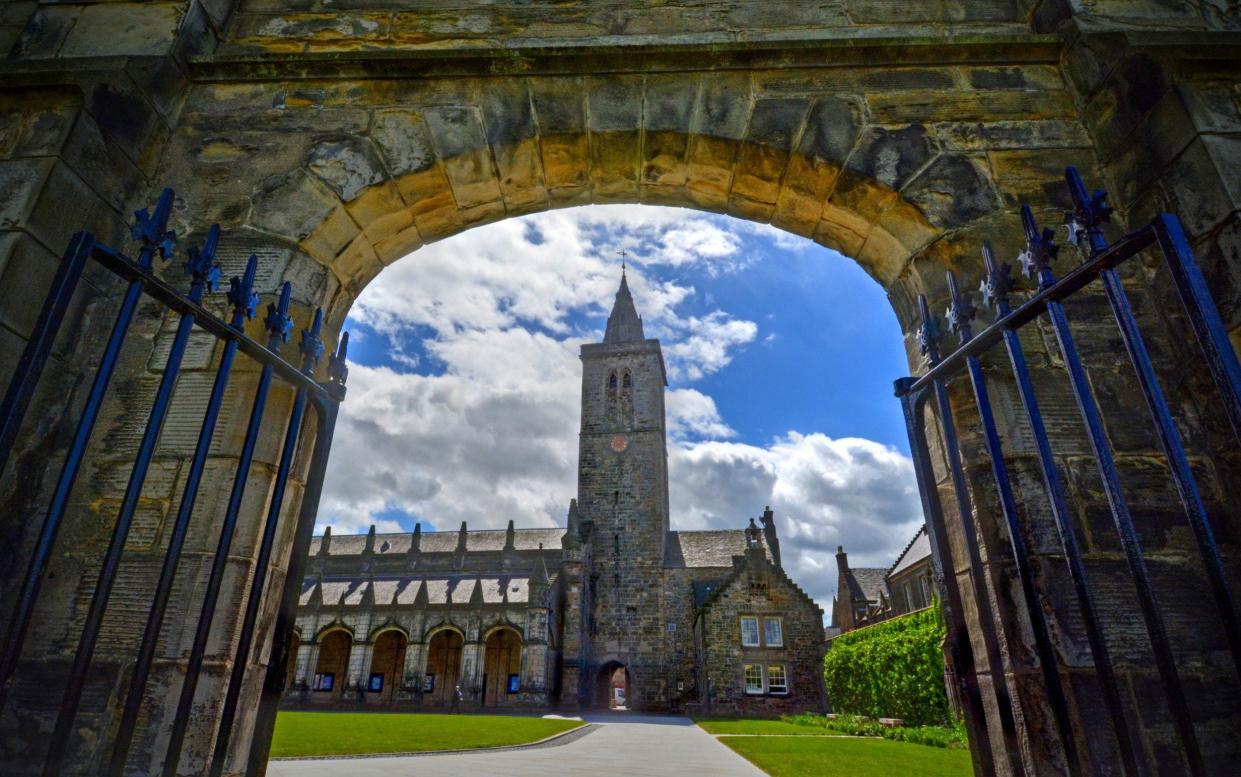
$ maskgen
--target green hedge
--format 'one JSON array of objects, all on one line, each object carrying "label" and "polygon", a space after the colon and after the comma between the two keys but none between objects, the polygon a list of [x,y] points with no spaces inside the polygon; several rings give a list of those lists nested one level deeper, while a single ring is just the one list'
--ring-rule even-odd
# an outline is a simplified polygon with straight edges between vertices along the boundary
[{"label": "green hedge", "polygon": [[908,726],[940,724],[950,721],[950,710],[943,681],[944,667],[941,644],[945,634],[940,608],[936,606],[842,635],[833,640],[824,661],[824,675],[830,704],[834,712],[868,716],[902,718]]}]

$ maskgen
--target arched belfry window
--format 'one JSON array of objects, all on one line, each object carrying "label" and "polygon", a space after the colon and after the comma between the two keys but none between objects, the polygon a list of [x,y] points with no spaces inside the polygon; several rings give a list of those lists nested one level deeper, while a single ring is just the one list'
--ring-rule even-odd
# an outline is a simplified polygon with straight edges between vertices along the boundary
[{"label": "arched belfry window", "polygon": [[622,387],[624,390],[628,390],[632,388],[632,384],[631,375],[629,371],[625,371],[622,382]]},{"label": "arched belfry window", "polygon": [[617,387],[617,374],[613,372],[609,374],[608,383],[608,388],[609,392],[615,392]]}]

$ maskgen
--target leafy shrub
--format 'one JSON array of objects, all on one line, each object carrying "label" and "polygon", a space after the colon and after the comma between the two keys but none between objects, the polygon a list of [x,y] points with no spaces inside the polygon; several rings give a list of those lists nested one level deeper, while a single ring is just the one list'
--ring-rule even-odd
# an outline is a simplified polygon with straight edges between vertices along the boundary
[{"label": "leafy shrub", "polygon": [[857,715],[841,714],[831,718],[811,713],[803,714],[782,717],[784,721],[798,725],[821,728],[838,733],[853,736],[881,737],[892,740],[948,749],[968,749],[968,741],[963,723],[954,720],[947,725],[900,727],[887,727],[873,719]]},{"label": "leafy shrub", "polygon": [[937,603],[932,607],[842,635],[834,639],[824,661],[824,674],[829,700],[835,712],[872,717],[895,717],[915,726],[948,723],[951,717],[944,682],[944,664],[940,645],[945,635],[940,608]]}]

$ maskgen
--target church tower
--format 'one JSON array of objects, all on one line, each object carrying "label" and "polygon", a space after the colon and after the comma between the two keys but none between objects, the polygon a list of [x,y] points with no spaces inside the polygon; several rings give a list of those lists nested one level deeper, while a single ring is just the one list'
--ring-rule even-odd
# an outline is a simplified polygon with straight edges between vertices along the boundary
[{"label": "church tower", "polygon": [[[655,668],[663,665],[664,636],[661,629],[665,606],[661,596],[665,545],[669,528],[669,509],[664,392],[666,373],[659,340],[646,338],[623,272],[602,343],[581,346],[583,368],[582,407],[579,452],[578,508],[581,522],[589,527],[592,561],[586,601],[586,663],[598,672],[615,661],[627,670],[634,701],[643,706],[660,704],[665,690],[655,682]],[[588,695],[599,689],[582,689]]]}]

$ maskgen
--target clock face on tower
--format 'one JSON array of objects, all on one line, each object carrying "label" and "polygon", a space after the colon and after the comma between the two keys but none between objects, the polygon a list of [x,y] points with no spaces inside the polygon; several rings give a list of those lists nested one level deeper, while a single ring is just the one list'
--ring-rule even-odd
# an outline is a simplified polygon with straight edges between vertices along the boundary
[{"label": "clock face on tower", "polygon": [[613,451],[617,453],[621,453],[625,451],[628,446],[628,441],[626,435],[614,435],[611,440],[610,446]]}]

